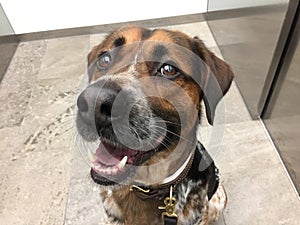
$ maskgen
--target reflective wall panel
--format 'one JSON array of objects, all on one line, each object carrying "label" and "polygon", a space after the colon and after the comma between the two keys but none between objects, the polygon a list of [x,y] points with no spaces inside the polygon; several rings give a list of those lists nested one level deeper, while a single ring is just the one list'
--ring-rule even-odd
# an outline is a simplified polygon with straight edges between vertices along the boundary
[{"label": "reflective wall panel", "polygon": [[286,52],[283,56],[281,65],[271,92],[268,104],[263,117],[264,122],[271,135],[272,138],[295,185],[300,194],[300,116],[300,45],[299,41],[300,33],[299,4],[298,6],[298,11],[295,17],[294,24],[294,28],[291,29],[290,35],[286,47]]},{"label": "reflective wall panel", "polygon": [[272,1],[259,1],[260,6],[257,6],[258,2],[253,0],[253,5],[250,5],[251,1],[246,1],[248,6],[252,6],[256,7],[238,8],[238,5],[245,1],[236,2],[236,9],[225,10],[216,12],[214,10],[218,4],[226,5],[233,2],[227,0],[223,1],[213,0],[209,0],[209,12],[207,16],[208,23],[215,38],[225,59],[232,66],[235,73],[235,79],[251,115],[254,118],[258,118],[260,114],[258,107],[265,81],[270,67],[280,34],[286,16],[289,0],[284,0],[276,1],[276,4],[270,4]]}]

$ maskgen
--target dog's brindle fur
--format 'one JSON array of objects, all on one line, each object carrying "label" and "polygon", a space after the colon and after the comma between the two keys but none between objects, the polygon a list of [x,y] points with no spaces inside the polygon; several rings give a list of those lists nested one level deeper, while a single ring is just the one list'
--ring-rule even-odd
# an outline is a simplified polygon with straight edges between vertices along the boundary
[{"label": "dog's brindle fur", "polygon": [[[90,77],[90,85],[94,85],[99,79],[103,79],[107,76],[111,83],[110,87],[114,86],[123,87],[140,78],[154,76],[158,68],[156,63],[137,61],[135,58],[149,54],[156,55],[162,54],[161,60],[172,59],[182,74],[173,79],[189,96],[200,114],[200,103],[202,99],[208,104],[205,88],[209,88],[208,79],[212,72],[215,76],[224,95],[230,86],[233,76],[230,66],[207,49],[198,37],[192,38],[181,32],[161,29],[151,30],[134,26],[126,26],[108,35],[104,41],[92,49],[88,56],[89,67],[104,52],[109,52],[116,48],[121,49],[117,54],[118,60],[115,66],[113,62],[105,71],[94,70]],[[162,205],[162,201],[154,198],[146,201],[142,200],[129,190],[129,185],[112,185],[101,190],[101,195],[106,213],[108,224],[141,225],[162,225],[161,212],[157,207]],[[226,194],[221,184],[213,197],[208,201],[207,194],[208,184],[201,179],[196,182],[186,178],[177,187],[177,201],[175,211],[179,218],[178,225],[185,225],[197,224],[206,225],[211,221],[216,220],[226,204]],[[167,100],[154,98],[147,98],[147,102],[141,103],[142,107],[136,108],[137,118],[150,117],[154,114],[175,123],[180,123],[176,110]],[[141,165],[149,165],[167,157],[176,146],[178,141],[175,136],[170,136],[172,143],[168,142],[167,151],[162,150],[154,152],[146,161],[141,161]],[[206,66],[204,70],[195,68],[193,59],[186,55],[168,49],[168,43],[172,43],[187,49],[195,54],[205,62]],[[88,141],[93,141],[97,139],[97,135],[92,132],[82,120],[79,112],[77,120],[77,126],[80,134]],[[192,121],[180,129],[184,131],[193,130],[190,140],[196,140],[196,132],[194,128],[194,122],[198,120],[186,110],[186,118]],[[107,129],[99,133],[100,137],[113,143],[117,142],[112,131]],[[134,45],[130,51],[122,52],[122,46],[128,46],[142,41],[154,41],[149,45]],[[216,104],[212,104],[207,112],[208,121],[212,124]],[[164,86],[160,86],[160,92],[165,93],[170,92],[176,102],[184,101],[171,90],[164,90]],[[190,76],[195,76],[195,72],[199,76],[200,88]],[[143,126],[143,129],[147,129],[148,121],[135,125],[138,132],[138,126]],[[138,87],[144,92],[150,87]],[[158,176],[159,175],[149,173],[144,176]],[[180,134],[174,126],[172,132]],[[215,97],[217,103],[221,97]],[[181,110],[185,110],[184,104],[182,104]],[[146,112],[138,112],[143,108]],[[97,181],[97,175],[92,178]]]}]

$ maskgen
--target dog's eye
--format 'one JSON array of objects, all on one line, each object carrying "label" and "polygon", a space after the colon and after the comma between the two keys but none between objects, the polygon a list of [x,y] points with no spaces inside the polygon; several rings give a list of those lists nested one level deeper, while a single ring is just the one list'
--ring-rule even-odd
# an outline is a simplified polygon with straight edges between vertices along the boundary
[{"label": "dog's eye", "polygon": [[111,57],[109,53],[107,52],[103,52],[105,53],[101,53],[98,58],[97,63],[97,67],[100,69],[105,69],[110,65],[111,61]]},{"label": "dog's eye", "polygon": [[160,67],[159,71],[161,75],[166,77],[169,78],[173,77],[179,74],[177,73],[179,72],[177,68],[173,66],[168,64],[165,64],[161,67]]}]

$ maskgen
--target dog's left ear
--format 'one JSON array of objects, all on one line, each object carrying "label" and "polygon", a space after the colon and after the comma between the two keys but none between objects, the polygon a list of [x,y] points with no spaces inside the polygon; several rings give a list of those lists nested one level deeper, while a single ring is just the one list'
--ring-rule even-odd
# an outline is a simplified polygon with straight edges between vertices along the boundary
[{"label": "dog's left ear", "polygon": [[194,50],[197,55],[203,60],[206,65],[204,74],[201,75],[205,77],[205,83],[202,88],[203,94],[203,98],[205,105],[208,122],[212,125],[213,124],[216,108],[218,103],[228,90],[231,84],[234,75],[232,70],[230,66],[225,62],[219,58],[213,53],[207,49],[203,43],[198,37],[194,37],[193,41],[194,45]]}]

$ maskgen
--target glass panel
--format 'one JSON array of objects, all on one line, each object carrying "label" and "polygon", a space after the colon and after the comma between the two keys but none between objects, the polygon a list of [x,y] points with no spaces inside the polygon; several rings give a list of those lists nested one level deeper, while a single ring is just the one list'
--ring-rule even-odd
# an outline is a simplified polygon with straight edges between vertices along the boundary
[{"label": "glass panel", "polygon": [[[297,46],[291,46],[292,52],[295,51],[283,82],[274,92],[279,92],[275,101],[270,106],[272,110],[268,119],[264,119],[266,126],[271,134],[273,140],[278,149],[288,171],[299,193],[300,193],[300,118],[300,102],[299,98],[300,94],[300,52],[299,35],[297,38]],[[299,34],[300,26],[298,26],[298,36]]]},{"label": "glass panel", "polygon": [[272,1],[283,3],[278,5],[270,5],[271,1],[235,1],[227,0],[223,1],[215,0],[209,0],[209,11],[222,8],[236,8],[245,6],[257,6],[258,2],[265,5],[251,8],[242,8],[208,13],[208,23],[226,61],[232,66],[235,73],[235,79],[247,106],[253,118],[258,118],[260,114],[258,111],[258,106],[264,85],[274,54],[288,7],[289,0]]}]

